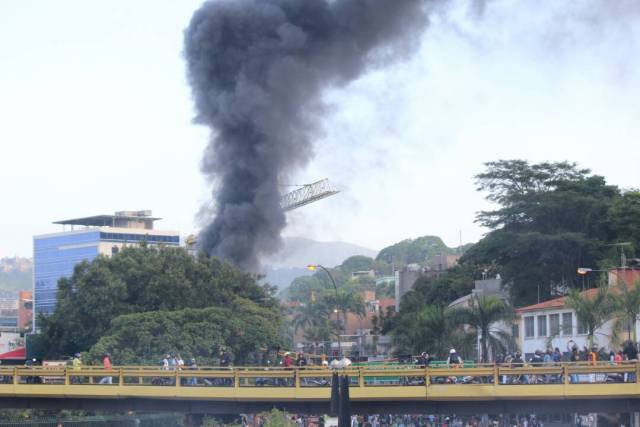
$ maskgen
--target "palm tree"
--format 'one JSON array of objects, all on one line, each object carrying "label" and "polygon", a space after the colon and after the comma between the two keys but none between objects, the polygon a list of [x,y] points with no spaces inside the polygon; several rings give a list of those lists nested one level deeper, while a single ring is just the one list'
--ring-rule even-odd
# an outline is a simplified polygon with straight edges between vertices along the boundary
[{"label": "palm tree", "polygon": [[640,281],[636,281],[631,287],[624,283],[617,287],[619,293],[611,295],[614,310],[621,316],[620,322],[623,329],[628,331],[628,340],[636,343],[636,323],[640,316]]},{"label": "palm tree", "polygon": [[595,331],[601,327],[611,318],[614,311],[614,307],[612,298],[606,287],[601,287],[596,290],[590,290],[585,292],[581,292],[572,288],[566,298],[566,304],[575,311],[578,321],[586,327],[589,347],[594,346],[594,339]]},{"label": "palm tree", "polygon": [[436,305],[426,305],[418,311],[409,315],[399,315],[392,331],[394,345],[400,352],[409,351],[413,354],[418,354],[425,351],[433,355],[444,355],[451,344],[451,335],[452,327],[449,314],[444,307]]},{"label": "palm tree", "polygon": [[326,307],[331,307],[337,309],[338,311],[327,309],[327,315],[332,311],[334,311],[336,315],[336,334],[341,334],[344,330],[345,324],[347,320],[347,314],[350,313],[356,314],[360,318],[366,317],[366,310],[364,302],[362,298],[359,294],[340,289],[337,296],[337,303],[335,293],[328,291],[323,294],[321,298],[321,303]]},{"label": "palm tree", "polygon": [[489,355],[505,351],[513,341],[513,339],[510,334],[496,326],[502,321],[507,321],[513,318],[513,308],[503,300],[494,296],[482,296],[472,295],[469,307],[459,308],[451,310],[451,315],[457,324],[471,328],[479,338],[481,350],[480,362],[485,362],[489,360]]},{"label": "palm tree", "polygon": [[311,302],[306,304],[302,304],[296,308],[294,318],[293,316],[292,322],[294,329],[294,333],[300,329],[305,330],[308,328],[324,324],[328,318],[329,311],[324,303]]}]

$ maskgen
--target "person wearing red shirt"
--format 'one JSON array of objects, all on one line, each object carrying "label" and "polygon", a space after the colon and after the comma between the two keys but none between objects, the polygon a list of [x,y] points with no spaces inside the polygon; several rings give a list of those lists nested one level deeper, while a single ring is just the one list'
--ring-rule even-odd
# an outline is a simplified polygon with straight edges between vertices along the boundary
[{"label": "person wearing red shirt", "polygon": [[286,352],[283,361],[283,366],[286,368],[291,368],[293,364],[293,360],[291,357],[289,352]]},{"label": "person wearing red shirt", "polygon": [[[112,369],[112,365],[109,353],[106,353],[103,358],[103,368],[106,370],[110,370]],[[108,377],[103,377],[99,382],[99,384],[112,384],[112,377],[110,376],[106,376]]]}]

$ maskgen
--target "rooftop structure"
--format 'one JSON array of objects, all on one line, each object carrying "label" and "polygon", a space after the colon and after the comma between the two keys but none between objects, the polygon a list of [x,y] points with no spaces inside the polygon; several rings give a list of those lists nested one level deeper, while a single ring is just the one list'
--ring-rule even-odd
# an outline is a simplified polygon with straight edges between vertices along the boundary
[{"label": "rooftop structure", "polygon": [[139,228],[148,229],[153,229],[153,222],[162,219],[157,217],[152,217],[152,210],[142,210],[140,211],[119,211],[112,215],[100,215],[57,221],[53,222],[54,224],[67,225],[75,226],[98,227]]}]

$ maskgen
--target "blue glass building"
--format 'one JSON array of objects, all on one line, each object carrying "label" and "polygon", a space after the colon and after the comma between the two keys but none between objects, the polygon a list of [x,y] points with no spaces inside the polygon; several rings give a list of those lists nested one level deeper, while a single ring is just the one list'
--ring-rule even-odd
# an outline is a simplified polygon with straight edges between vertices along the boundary
[{"label": "blue glass building", "polygon": [[150,211],[125,211],[110,215],[105,215],[55,222],[69,227],[81,226],[83,229],[43,235],[34,237],[34,323],[40,313],[47,315],[55,310],[58,279],[72,275],[76,264],[84,260],[90,261],[100,254],[109,256],[117,252],[121,246],[137,245],[141,243],[178,246],[180,242],[179,233],[175,231],[162,231],[153,229],[153,222],[160,218],[152,218]]}]

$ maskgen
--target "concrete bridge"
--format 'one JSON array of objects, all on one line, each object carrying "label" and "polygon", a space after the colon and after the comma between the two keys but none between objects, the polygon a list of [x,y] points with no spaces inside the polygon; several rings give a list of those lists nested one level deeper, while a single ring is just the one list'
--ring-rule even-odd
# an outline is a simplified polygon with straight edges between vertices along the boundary
[{"label": "concrete bridge", "polygon": [[[202,368],[195,370],[169,371],[151,367],[120,367],[108,370],[92,367],[76,370],[69,368],[0,368],[0,407],[103,410],[122,411],[169,411],[191,413],[230,414],[258,412],[276,407],[297,413],[320,414],[328,412],[331,389],[330,384],[333,370],[312,368],[290,370],[252,367],[227,369],[215,368]],[[637,362],[618,365],[600,363],[596,366],[581,364],[563,364],[545,367],[510,367],[482,366],[451,369],[443,367],[421,368],[403,366],[363,367],[340,370],[340,375],[349,375],[352,413],[492,413],[640,412],[640,366]]]}]

